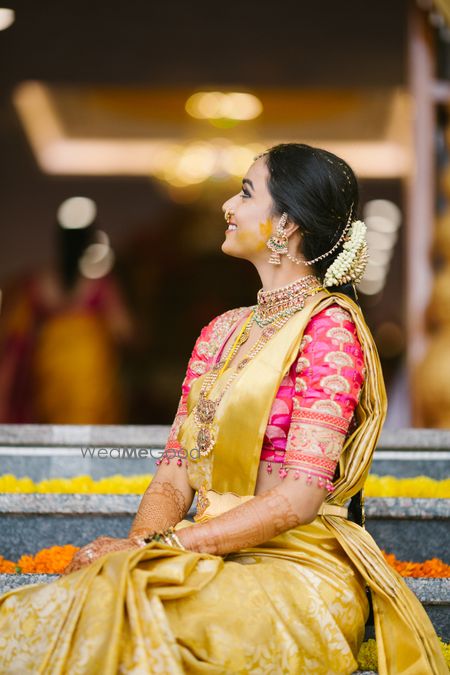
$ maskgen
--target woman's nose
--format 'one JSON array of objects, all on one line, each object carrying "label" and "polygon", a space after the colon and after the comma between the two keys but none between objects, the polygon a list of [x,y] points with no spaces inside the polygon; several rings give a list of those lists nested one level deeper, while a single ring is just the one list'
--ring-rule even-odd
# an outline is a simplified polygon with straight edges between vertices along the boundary
[{"label": "woman's nose", "polygon": [[225,213],[228,211],[233,211],[233,198],[229,198],[222,206],[222,210],[224,214]]}]

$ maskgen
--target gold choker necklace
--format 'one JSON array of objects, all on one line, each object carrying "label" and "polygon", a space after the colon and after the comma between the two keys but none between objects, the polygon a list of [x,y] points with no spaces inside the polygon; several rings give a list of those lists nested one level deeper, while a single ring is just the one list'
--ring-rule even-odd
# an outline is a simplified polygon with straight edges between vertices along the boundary
[{"label": "gold choker necklace", "polygon": [[254,319],[260,327],[264,327],[272,323],[275,319],[288,317],[304,308],[306,298],[313,295],[323,289],[318,279],[313,274],[300,278],[284,286],[271,290],[264,291],[263,289],[258,290]]}]

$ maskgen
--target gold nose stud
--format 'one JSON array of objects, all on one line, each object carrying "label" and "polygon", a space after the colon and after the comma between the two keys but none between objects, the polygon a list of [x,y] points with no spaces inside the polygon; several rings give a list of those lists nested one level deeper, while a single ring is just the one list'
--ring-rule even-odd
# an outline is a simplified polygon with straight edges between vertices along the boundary
[{"label": "gold nose stud", "polygon": [[230,210],[226,210],[224,216],[225,219],[228,225],[231,222],[231,218],[233,214],[234,216],[234,211]]}]

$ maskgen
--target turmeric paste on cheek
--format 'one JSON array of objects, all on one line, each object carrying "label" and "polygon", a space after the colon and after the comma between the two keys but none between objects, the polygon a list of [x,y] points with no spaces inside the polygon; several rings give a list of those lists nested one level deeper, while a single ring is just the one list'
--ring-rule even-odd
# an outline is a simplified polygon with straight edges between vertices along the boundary
[{"label": "turmeric paste on cheek", "polygon": [[236,234],[237,240],[241,246],[248,250],[256,251],[260,251],[264,250],[267,241],[271,235],[272,231],[272,224],[269,218],[268,220],[259,224],[259,232],[237,229]]},{"label": "turmeric paste on cheek", "polygon": [[267,219],[266,221],[259,224],[259,230],[260,236],[256,244],[256,249],[259,251],[264,249],[267,241],[270,237],[272,233],[272,224],[270,219]]}]

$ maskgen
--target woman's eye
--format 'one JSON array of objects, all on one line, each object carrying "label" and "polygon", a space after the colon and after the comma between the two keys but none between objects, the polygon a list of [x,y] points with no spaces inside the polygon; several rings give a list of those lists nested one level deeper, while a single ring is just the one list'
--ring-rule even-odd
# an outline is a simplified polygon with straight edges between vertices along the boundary
[{"label": "woman's eye", "polygon": [[242,190],[239,196],[247,198],[251,196],[249,192],[244,188],[242,188]]}]

